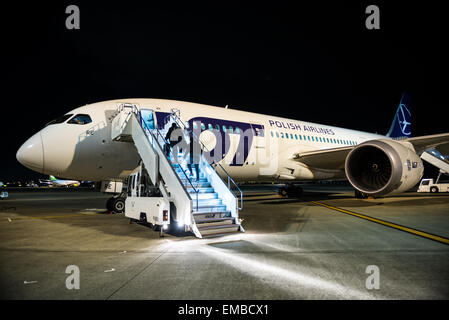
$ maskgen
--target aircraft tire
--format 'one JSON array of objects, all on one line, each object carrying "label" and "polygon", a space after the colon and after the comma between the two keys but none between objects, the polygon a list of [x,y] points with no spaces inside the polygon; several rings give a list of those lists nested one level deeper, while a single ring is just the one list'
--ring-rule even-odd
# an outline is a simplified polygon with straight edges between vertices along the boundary
[{"label": "aircraft tire", "polygon": [[281,188],[280,188],[278,192],[280,196],[285,197],[289,196],[288,195],[287,189],[283,187]]},{"label": "aircraft tire", "polygon": [[360,199],[366,199],[367,197],[367,195],[360,191],[356,189],[355,190],[355,198]]},{"label": "aircraft tire", "polygon": [[431,187],[430,190],[431,193],[438,193],[439,191],[437,187]]}]

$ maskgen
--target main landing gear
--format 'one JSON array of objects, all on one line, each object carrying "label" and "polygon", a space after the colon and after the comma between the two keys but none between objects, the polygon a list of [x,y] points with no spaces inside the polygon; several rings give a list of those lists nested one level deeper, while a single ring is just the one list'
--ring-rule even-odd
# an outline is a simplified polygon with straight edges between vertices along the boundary
[{"label": "main landing gear", "polygon": [[355,198],[358,199],[367,199],[369,196],[366,194],[356,189],[354,189]]},{"label": "main landing gear", "polygon": [[288,184],[284,187],[281,187],[278,192],[280,196],[284,197],[293,198],[297,198],[301,196],[303,192],[303,190],[300,186],[292,184]]}]

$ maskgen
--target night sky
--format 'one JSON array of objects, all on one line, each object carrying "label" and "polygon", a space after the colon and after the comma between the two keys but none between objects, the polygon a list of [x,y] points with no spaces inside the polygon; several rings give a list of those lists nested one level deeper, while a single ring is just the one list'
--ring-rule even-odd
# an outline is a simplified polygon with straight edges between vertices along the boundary
[{"label": "night sky", "polygon": [[[176,99],[232,108],[384,134],[388,131],[402,93],[408,90],[412,99],[412,134],[416,136],[449,131],[446,112],[448,85],[447,13],[437,5],[422,1],[420,5],[394,1],[396,6],[382,2],[338,1],[297,6],[278,3],[238,6],[212,6],[169,4],[153,5],[127,1],[117,4],[109,2],[63,1],[47,5],[40,1],[27,4],[22,2],[12,7],[2,7],[1,31],[2,35],[2,150],[0,180],[5,181],[42,177],[19,164],[15,157],[16,151],[24,141],[51,120],[81,105],[105,100],[132,97]],[[81,30],[67,30],[65,8],[71,4],[79,5],[81,15]],[[380,7],[380,30],[367,30],[365,26],[365,9],[371,3]]]}]

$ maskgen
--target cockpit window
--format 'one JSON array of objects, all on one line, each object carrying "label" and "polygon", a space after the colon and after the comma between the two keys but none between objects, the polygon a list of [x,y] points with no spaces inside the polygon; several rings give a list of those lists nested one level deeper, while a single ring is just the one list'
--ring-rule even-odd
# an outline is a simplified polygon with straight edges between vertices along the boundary
[{"label": "cockpit window", "polygon": [[46,126],[54,124],[57,124],[65,122],[66,120],[73,116],[73,114],[66,114],[62,116],[61,116],[56,119],[49,122]]},{"label": "cockpit window", "polygon": [[77,114],[77,115],[68,121],[67,123],[72,124],[80,124],[82,125],[87,124],[92,122],[92,120],[90,116],[86,114]]}]

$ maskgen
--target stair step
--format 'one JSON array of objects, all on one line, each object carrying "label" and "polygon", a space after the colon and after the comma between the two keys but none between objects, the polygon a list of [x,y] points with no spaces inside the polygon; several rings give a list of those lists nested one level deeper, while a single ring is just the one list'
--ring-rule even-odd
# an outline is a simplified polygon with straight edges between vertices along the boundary
[{"label": "stair step", "polygon": [[197,204],[193,203],[193,211],[194,215],[196,213],[213,212],[226,211],[226,205],[220,204],[222,205],[201,205],[201,203],[199,203],[198,208],[197,210],[196,205]]},{"label": "stair step", "polygon": [[192,186],[196,189],[200,187],[211,187],[211,186],[209,182],[201,182],[191,181],[191,185],[188,181],[184,182],[183,183],[186,188],[192,188]]},{"label": "stair step", "polygon": [[[214,193],[214,188],[212,187],[199,187],[195,189],[197,190],[199,194],[204,193]],[[192,187],[187,187],[187,192],[191,194],[195,194],[196,193]]]},{"label": "stair step", "polygon": [[[181,178],[179,179],[183,179],[187,180],[188,177],[189,180],[195,180],[196,178],[196,176],[192,175],[189,174],[189,172],[185,172],[187,173],[187,178],[186,176],[182,171],[176,171],[177,175]],[[206,177],[201,175],[200,174],[200,179],[202,180],[206,179]]]},{"label": "stair step", "polygon": [[[202,199],[198,198],[198,206],[199,208],[206,207],[214,207],[218,205],[222,205],[222,201],[220,198]],[[196,197],[195,195],[191,195],[192,201],[194,202],[193,204],[195,208],[196,206]]]},{"label": "stair step", "polygon": [[229,225],[234,223],[234,218],[232,217],[211,218],[199,218],[195,217],[195,224],[196,222],[198,228],[200,228],[204,226],[221,225]]},{"label": "stair step", "polygon": [[209,211],[205,211],[203,212],[199,212],[193,213],[195,221],[198,219],[209,219],[226,218],[230,217],[231,213],[230,211],[217,211],[213,212]]},{"label": "stair step", "polygon": [[[216,199],[218,198],[218,194],[215,192],[211,192],[207,193],[203,192],[204,193],[198,193],[198,198],[199,200],[212,199]],[[190,193],[192,198],[192,199],[196,199],[196,193]]]},{"label": "stair step", "polygon": [[184,177],[180,177],[180,180],[185,184],[189,184],[189,180],[193,185],[200,183],[202,184],[206,183],[210,183],[206,180],[208,179],[203,178],[198,180],[198,182],[196,179],[192,179],[188,180]]},{"label": "stair step", "polygon": [[199,228],[199,224],[197,226],[200,232],[203,237],[208,236],[218,236],[226,234],[233,233],[237,232],[239,229],[239,225],[237,224],[229,224],[225,225],[214,226]]}]

